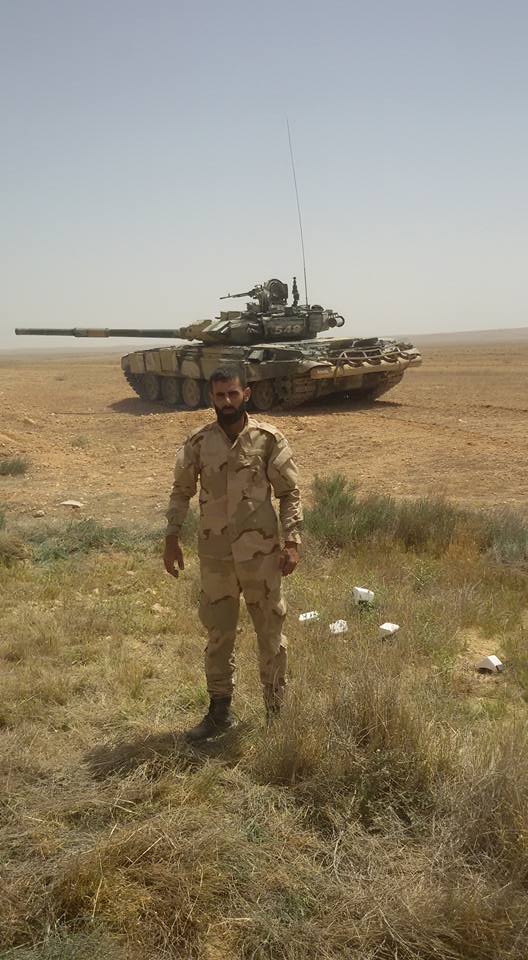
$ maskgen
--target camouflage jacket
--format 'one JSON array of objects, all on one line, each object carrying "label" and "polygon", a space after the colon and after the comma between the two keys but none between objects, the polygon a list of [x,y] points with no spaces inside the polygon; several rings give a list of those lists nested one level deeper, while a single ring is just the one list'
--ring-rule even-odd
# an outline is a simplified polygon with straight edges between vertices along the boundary
[{"label": "camouflage jacket", "polygon": [[273,426],[248,417],[245,427],[232,443],[216,421],[192,433],[177,453],[173,486],[167,513],[167,534],[179,534],[188,509],[189,502],[196,492],[200,477],[198,550],[201,556],[220,558],[231,554],[237,561],[251,560],[260,553],[268,553],[280,544],[278,520],[271,499],[271,489],[278,499],[282,534],[285,540],[300,542],[300,527],[302,516],[297,471],[289,445],[280,431]]}]

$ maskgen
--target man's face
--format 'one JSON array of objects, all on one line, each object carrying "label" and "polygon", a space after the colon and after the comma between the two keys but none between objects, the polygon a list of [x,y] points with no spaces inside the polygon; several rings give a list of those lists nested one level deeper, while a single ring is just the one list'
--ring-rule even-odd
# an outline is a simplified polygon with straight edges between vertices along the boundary
[{"label": "man's face", "polygon": [[238,377],[225,381],[216,381],[211,384],[211,395],[217,416],[218,422],[222,425],[229,425],[237,422],[245,415],[246,409],[246,404],[250,396],[251,392],[249,387],[242,388]]}]

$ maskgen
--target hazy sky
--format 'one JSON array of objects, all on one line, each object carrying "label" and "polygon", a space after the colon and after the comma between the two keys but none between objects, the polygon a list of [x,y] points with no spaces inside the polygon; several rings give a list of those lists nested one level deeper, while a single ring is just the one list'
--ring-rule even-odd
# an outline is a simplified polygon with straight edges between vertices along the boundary
[{"label": "hazy sky", "polygon": [[528,235],[527,29],[528,3],[509,0],[348,0],[268,0],[264,3],[247,0],[0,0],[2,243],[0,348],[73,342],[19,339],[11,333],[15,325],[175,326],[218,313],[218,296],[276,275],[288,281],[302,269],[285,119],[290,118],[303,212],[310,300],[337,309],[348,318],[346,332],[365,334],[527,326],[526,250]]}]

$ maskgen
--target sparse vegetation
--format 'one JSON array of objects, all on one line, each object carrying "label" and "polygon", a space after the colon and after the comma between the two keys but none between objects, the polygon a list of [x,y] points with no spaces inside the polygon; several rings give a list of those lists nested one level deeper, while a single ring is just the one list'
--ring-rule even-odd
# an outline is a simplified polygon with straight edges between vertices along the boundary
[{"label": "sparse vegetation", "polygon": [[71,441],[71,445],[75,448],[86,449],[90,444],[90,440],[86,435],[80,434],[73,437]]},{"label": "sparse vegetation", "polygon": [[[192,752],[178,734],[200,713],[206,700],[202,672],[203,635],[197,619],[198,563],[188,546],[185,573],[175,582],[164,576],[151,540],[82,520],[61,533],[63,548],[52,548],[52,532],[32,541],[33,562],[0,567],[0,660],[2,672],[0,798],[4,813],[0,837],[0,957],[4,960],[173,960],[495,960],[524,960],[528,954],[528,733],[527,578],[521,555],[509,556],[501,544],[516,542],[522,523],[465,512],[435,500],[402,507],[386,499],[362,501],[338,478],[318,482],[308,521],[311,543],[299,571],[285,582],[290,608],[291,683],[285,717],[264,733],[254,642],[246,613],[239,638],[237,708],[241,723],[230,736]],[[502,655],[508,670],[498,678],[477,676],[473,668],[477,649]],[[377,595],[375,608],[360,609],[352,605],[352,585],[370,585]],[[381,643],[377,625],[387,618],[402,624],[396,640]],[[331,637],[326,624],[340,616],[348,620],[349,634]],[[298,612],[316,608],[322,620],[303,628]],[[353,550],[336,542],[348,524]]]},{"label": "sparse vegetation", "polygon": [[[128,530],[122,527],[112,526],[105,526],[93,518],[87,518],[60,525],[37,526],[23,537],[16,533],[8,533],[5,529],[5,516],[0,510],[0,563],[31,557],[37,563],[48,563],[55,560],[63,560],[93,551],[112,551],[145,553],[160,552],[163,535],[163,530]],[[184,543],[192,542],[197,529],[197,517],[194,511],[190,510],[185,521],[181,538]]]},{"label": "sparse vegetation", "polygon": [[22,538],[3,529],[0,529],[0,564],[9,565],[16,561],[25,559],[29,556],[27,546]]},{"label": "sparse vegetation", "polygon": [[0,476],[13,476],[22,475],[27,472],[29,465],[28,461],[26,459],[19,457],[8,459],[0,460]]},{"label": "sparse vegetation", "polygon": [[[47,562],[51,560],[64,559],[73,555],[95,550],[112,549],[123,551],[129,551],[146,546],[146,542],[153,543],[154,537],[132,531],[128,531],[121,527],[107,527],[92,518],[85,518],[71,523],[63,527],[36,528],[29,537],[33,548],[34,558],[37,562]],[[155,537],[159,539],[161,533],[157,532]]]},{"label": "sparse vegetation", "polygon": [[398,501],[391,497],[378,495],[362,497],[357,495],[355,485],[339,473],[329,478],[316,477],[313,486],[314,506],[306,511],[306,527],[315,538],[331,548],[343,548],[365,541],[397,541],[408,549],[436,554],[445,553],[455,542],[466,542],[482,552],[490,552],[497,560],[512,561],[528,561],[528,522],[510,510],[478,511],[460,508],[439,498],[422,498]]}]

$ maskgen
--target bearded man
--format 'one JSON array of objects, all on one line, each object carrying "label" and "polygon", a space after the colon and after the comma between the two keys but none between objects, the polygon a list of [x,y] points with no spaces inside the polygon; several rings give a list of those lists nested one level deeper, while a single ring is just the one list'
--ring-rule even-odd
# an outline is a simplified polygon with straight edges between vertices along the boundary
[{"label": "bearded man", "polygon": [[[198,538],[201,584],[199,615],[209,635],[204,658],[210,705],[206,716],[185,735],[192,741],[199,741],[227,730],[234,723],[231,711],[235,666],[234,650],[241,592],[255,629],[258,646],[259,668],[268,723],[279,711],[284,697],[287,663],[286,640],[282,632],[286,609],[282,593],[281,578],[292,573],[299,561],[300,528],[302,517],[297,471],[290,448],[284,436],[275,426],[255,420],[245,412],[252,391],[247,385],[243,368],[228,366],[214,371],[209,382],[212,403],[216,412],[216,421],[194,431],[177,453],[172,491],[168,508],[164,560],[165,570],[174,577],[185,567],[179,537],[189,504],[200,479],[200,521]],[[272,491],[278,499],[283,546],[281,542],[278,519],[271,498]]]}]

